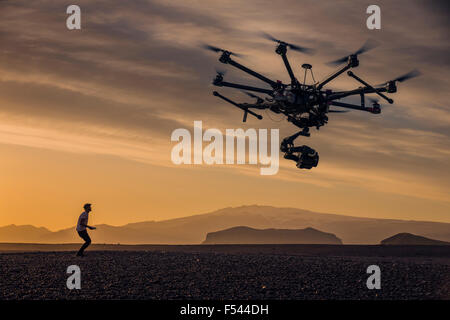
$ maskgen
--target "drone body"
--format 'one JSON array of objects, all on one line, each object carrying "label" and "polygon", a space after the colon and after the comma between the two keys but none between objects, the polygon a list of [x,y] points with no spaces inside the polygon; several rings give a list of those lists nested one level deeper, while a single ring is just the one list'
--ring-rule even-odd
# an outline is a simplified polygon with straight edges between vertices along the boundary
[{"label": "drone body", "polygon": [[[333,106],[369,112],[373,114],[381,114],[381,108],[377,100],[371,98],[371,106],[365,106],[365,94],[376,94],[392,105],[393,101],[383,93],[393,93],[397,92],[396,81],[401,82],[421,74],[414,70],[402,76],[378,86],[374,87],[357,76],[348,69],[355,68],[359,65],[358,55],[370,50],[376,45],[372,41],[367,41],[364,46],[354,53],[330,63],[337,65],[345,64],[330,76],[320,82],[315,81],[311,65],[306,63],[302,65],[305,72],[303,84],[295,77],[286,54],[288,48],[308,54],[312,53],[313,49],[293,45],[276,39],[265,33],[265,37],[278,43],[275,51],[282,58],[291,81],[291,84],[285,84],[280,81],[274,81],[244,66],[232,59],[232,55],[239,56],[231,52],[215,47],[206,45],[207,49],[221,53],[219,60],[222,63],[231,65],[253,76],[270,85],[271,89],[267,89],[227,82],[223,79],[224,73],[219,72],[213,81],[214,86],[229,87],[244,90],[247,95],[257,99],[255,104],[237,103],[214,91],[214,95],[245,111],[243,120],[245,123],[249,113],[259,119],[263,117],[249,109],[267,109],[274,113],[286,115],[287,120],[302,130],[284,139],[281,143],[280,149],[284,154],[285,158],[296,162],[297,167],[303,169],[310,169],[317,166],[319,159],[318,153],[313,149],[307,146],[294,146],[294,140],[300,136],[310,137],[309,128],[314,127],[318,129],[328,122],[327,112],[347,112],[338,110],[330,110],[329,106]],[[323,87],[346,71],[349,77],[351,77],[363,85],[354,90],[334,92]],[[362,104],[358,105],[335,101],[353,95],[360,95]],[[306,84],[306,77],[309,70],[314,84]],[[262,98],[248,91],[265,94],[270,97]]]}]

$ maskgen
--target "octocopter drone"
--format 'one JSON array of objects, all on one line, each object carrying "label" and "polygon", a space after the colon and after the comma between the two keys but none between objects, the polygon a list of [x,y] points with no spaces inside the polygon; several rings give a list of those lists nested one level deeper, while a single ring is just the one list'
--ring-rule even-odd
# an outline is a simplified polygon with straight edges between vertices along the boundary
[{"label": "octocopter drone", "polygon": [[[256,103],[237,103],[214,90],[213,94],[244,111],[243,122],[247,120],[249,114],[259,119],[263,117],[250,109],[269,110],[277,114],[282,114],[286,116],[287,120],[302,130],[282,140],[280,149],[284,154],[284,158],[295,161],[298,168],[305,169],[310,169],[317,166],[319,159],[318,153],[313,149],[305,145],[299,146],[294,146],[294,140],[300,136],[310,137],[309,127],[316,127],[317,130],[328,122],[327,113],[347,112],[347,110],[330,110],[330,106],[345,108],[369,112],[373,114],[381,114],[381,107],[378,99],[369,98],[370,104],[366,106],[365,99],[365,94],[376,94],[391,105],[394,101],[383,93],[394,93],[398,90],[396,84],[420,75],[420,71],[414,70],[397,78],[375,86],[371,85],[353,73],[349,69],[358,67],[359,63],[358,56],[376,47],[376,43],[372,40],[368,40],[360,49],[349,55],[328,63],[329,64],[340,68],[322,81],[316,82],[310,64],[305,63],[301,66],[304,70],[304,79],[302,83],[296,79],[287,57],[287,49],[313,55],[316,50],[285,42],[277,39],[268,34],[264,33],[264,37],[277,43],[275,51],[282,59],[291,80],[290,84],[285,84],[278,80],[274,81],[250,69],[232,59],[241,55],[210,45],[204,45],[204,48],[221,54],[218,60],[222,63],[230,65],[247,73],[270,85],[271,89],[267,89],[224,81],[224,72],[218,71],[213,83],[214,86],[235,88],[242,90],[250,97],[256,99]],[[323,88],[330,82],[345,72],[351,77],[363,85],[355,89],[347,91],[334,91]],[[354,95],[360,95],[361,99],[360,105],[336,101]],[[311,73],[313,84],[306,84],[307,73]],[[267,95],[264,98],[251,92]]]}]

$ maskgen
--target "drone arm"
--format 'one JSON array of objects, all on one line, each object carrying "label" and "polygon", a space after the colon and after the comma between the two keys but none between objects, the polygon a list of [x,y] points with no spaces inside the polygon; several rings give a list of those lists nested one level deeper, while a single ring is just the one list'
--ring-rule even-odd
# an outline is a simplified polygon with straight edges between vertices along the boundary
[{"label": "drone arm", "polygon": [[240,109],[244,111],[244,115],[243,122],[246,122],[247,116],[247,114],[250,114],[254,116],[258,119],[261,120],[263,117],[260,115],[259,115],[248,109],[248,107],[244,107],[244,106],[233,101],[225,97],[216,91],[214,91],[212,95],[217,96],[222,99],[226,101]]},{"label": "drone arm", "polygon": [[286,68],[291,80],[292,85],[293,84],[297,83],[297,79],[296,79],[294,74],[287,57],[286,53],[282,53],[280,54],[282,58]]},{"label": "drone arm", "polygon": [[273,88],[277,88],[278,86],[278,84],[277,83],[258,73],[240,64],[233,60],[229,57],[227,57],[227,59],[222,63],[227,63],[251,75],[267,83],[273,87]]},{"label": "drone arm", "polygon": [[357,110],[370,112],[365,107],[358,105],[351,104],[334,101],[332,101],[331,104],[332,105],[340,107],[342,107]]},{"label": "drone arm", "polygon": [[252,91],[266,94],[270,95],[274,94],[272,90],[260,88],[249,86],[238,84],[227,82],[222,81],[220,82],[212,83],[217,86],[222,86],[240,89],[248,91]]},{"label": "drone arm", "polygon": [[348,70],[348,74],[351,78],[352,77],[359,82],[363,84],[368,88],[372,90],[373,90],[373,92],[377,94],[391,104],[394,102],[394,101],[383,94],[381,93],[379,89],[376,89],[374,88],[369,84],[354,74],[353,72],[349,71]]},{"label": "drone arm", "polygon": [[[363,87],[364,88],[359,88],[354,90],[339,92],[335,92],[329,95],[328,98],[330,100],[340,99],[348,96],[375,93],[375,88]],[[387,92],[387,88],[377,88],[376,91],[379,92]]]},{"label": "drone arm", "polygon": [[348,64],[347,65],[343,67],[339,70],[337,71],[333,74],[320,83],[317,88],[319,90],[325,86],[326,84],[334,79],[344,72],[351,68],[351,66],[352,65]]}]

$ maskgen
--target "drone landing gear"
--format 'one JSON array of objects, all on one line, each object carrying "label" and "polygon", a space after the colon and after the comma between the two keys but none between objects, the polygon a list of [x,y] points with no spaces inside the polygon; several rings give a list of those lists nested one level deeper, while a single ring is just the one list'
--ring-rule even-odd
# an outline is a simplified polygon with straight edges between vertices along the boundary
[{"label": "drone landing gear", "polygon": [[317,167],[319,159],[318,153],[313,149],[305,145],[294,147],[294,141],[299,135],[306,136],[310,136],[308,127],[304,127],[303,130],[298,132],[291,136],[285,138],[281,143],[280,150],[285,153],[284,158],[286,159],[295,161],[297,163],[296,166],[300,169],[310,169],[313,167]]},{"label": "drone landing gear", "polygon": [[246,122],[247,118],[247,115],[250,114],[254,116],[258,119],[261,120],[263,117],[261,115],[257,114],[252,111],[247,108],[249,107],[245,107],[241,104],[239,104],[225,97],[216,91],[215,92],[214,90],[213,95],[218,97],[226,101],[240,109],[244,111],[243,122]]}]

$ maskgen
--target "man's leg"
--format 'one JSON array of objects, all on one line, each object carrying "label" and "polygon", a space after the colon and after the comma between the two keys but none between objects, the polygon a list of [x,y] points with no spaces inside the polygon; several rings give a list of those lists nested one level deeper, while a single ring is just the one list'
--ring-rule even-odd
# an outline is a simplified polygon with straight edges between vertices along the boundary
[{"label": "man's leg", "polygon": [[86,230],[84,231],[78,232],[80,237],[84,240],[85,240],[85,242],[81,247],[77,254],[77,256],[82,256],[85,249],[91,244],[91,240]]}]

